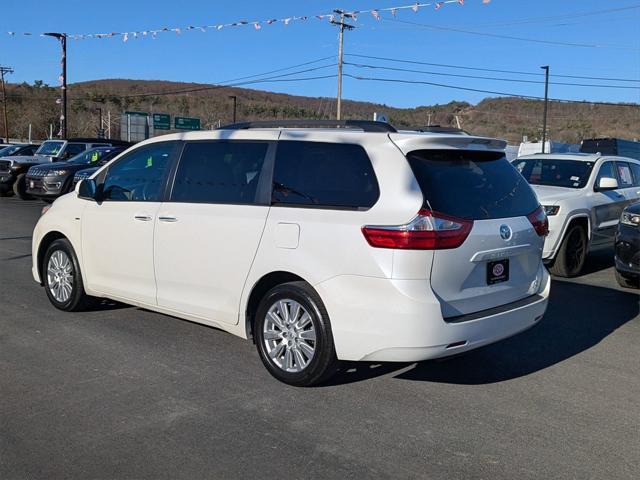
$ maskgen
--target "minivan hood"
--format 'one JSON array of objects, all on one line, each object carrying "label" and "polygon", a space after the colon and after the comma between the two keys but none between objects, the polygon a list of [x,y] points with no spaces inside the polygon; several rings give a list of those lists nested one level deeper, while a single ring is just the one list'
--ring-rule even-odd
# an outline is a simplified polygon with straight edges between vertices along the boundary
[{"label": "minivan hood", "polygon": [[576,189],[561,187],[538,185],[531,185],[532,188],[541,204],[546,205],[553,205],[561,201],[573,198],[579,197],[583,194],[580,189]]}]

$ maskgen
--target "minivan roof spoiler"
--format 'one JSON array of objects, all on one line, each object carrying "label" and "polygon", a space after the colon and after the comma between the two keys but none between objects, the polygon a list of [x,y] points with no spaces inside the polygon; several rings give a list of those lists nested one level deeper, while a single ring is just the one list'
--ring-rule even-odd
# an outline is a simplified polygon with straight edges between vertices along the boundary
[{"label": "minivan roof spoiler", "polygon": [[337,128],[358,129],[365,132],[388,133],[393,133],[397,132],[396,128],[385,122],[362,120],[280,120],[252,121],[236,123],[220,127],[219,130],[239,130],[269,128]]}]

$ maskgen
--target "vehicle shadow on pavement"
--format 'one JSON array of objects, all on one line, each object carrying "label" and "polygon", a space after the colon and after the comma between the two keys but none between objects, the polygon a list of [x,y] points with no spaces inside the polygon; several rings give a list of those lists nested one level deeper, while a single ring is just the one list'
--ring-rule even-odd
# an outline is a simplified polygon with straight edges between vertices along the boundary
[{"label": "vehicle shadow on pavement", "polygon": [[101,299],[98,303],[92,306],[90,311],[93,312],[109,311],[130,308],[136,308],[130,305],[107,299]]},{"label": "vehicle shadow on pavement", "polygon": [[635,292],[628,292],[607,288],[554,280],[549,304],[545,317],[534,328],[514,337],[452,359],[417,363],[415,367],[394,377],[407,380],[473,385],[499,382],[525,376],[561,362],[594,346],[624,324],[638,316],[640,312],[640,296]]},{"label": "vehicle shadow on pavement", "polygon": [[604,250],[595,252],[588,255],[583,269],[581,273],[582,276],[604,270],[614,266],[614,253],[613,249]]}]

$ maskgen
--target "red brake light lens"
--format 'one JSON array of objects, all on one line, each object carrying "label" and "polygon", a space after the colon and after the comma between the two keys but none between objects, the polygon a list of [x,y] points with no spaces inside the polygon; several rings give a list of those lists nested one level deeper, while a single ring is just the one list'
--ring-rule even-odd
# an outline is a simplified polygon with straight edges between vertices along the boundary
[{"label": "red brake light lens", "polygon": [[532,225],[539,236],[547,236],[549,233],[549,227],[547,215],[546,215],[542,206],[539,206],[534,212],[530,213],[527,217]]},{"label": "red brake light lens", "polygon": [[449,216],[426,209],[421,209],[413,220],[407,224],[394,226],[364,226],[362,231],[368,243],[372,246],[378,248],[423,250],[430,249],[449,249],[456,248],[463,244],[472,229],[473,221],[461,219]]}]

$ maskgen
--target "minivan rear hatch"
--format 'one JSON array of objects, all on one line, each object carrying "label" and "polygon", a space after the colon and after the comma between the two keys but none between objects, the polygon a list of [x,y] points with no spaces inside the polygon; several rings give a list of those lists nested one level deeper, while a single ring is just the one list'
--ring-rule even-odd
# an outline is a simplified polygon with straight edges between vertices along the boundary
[{"label": "minivan rear hatch", "polygon": [[460,144],[463,137],[456,137],[456,145],[433,145],[397,142],[405,154],[424,196],[424,209],[472,224],[468,236],[460,246],[435,250],[430,279],[432,289],[440,301],[445,319],[477,312],[516,302],[537,292],[545,230],[546,219],[532,190],[526,181],[507,160],[503,151],[491,139],[473,144],[474,137],[466,137],[467,145]]}]

